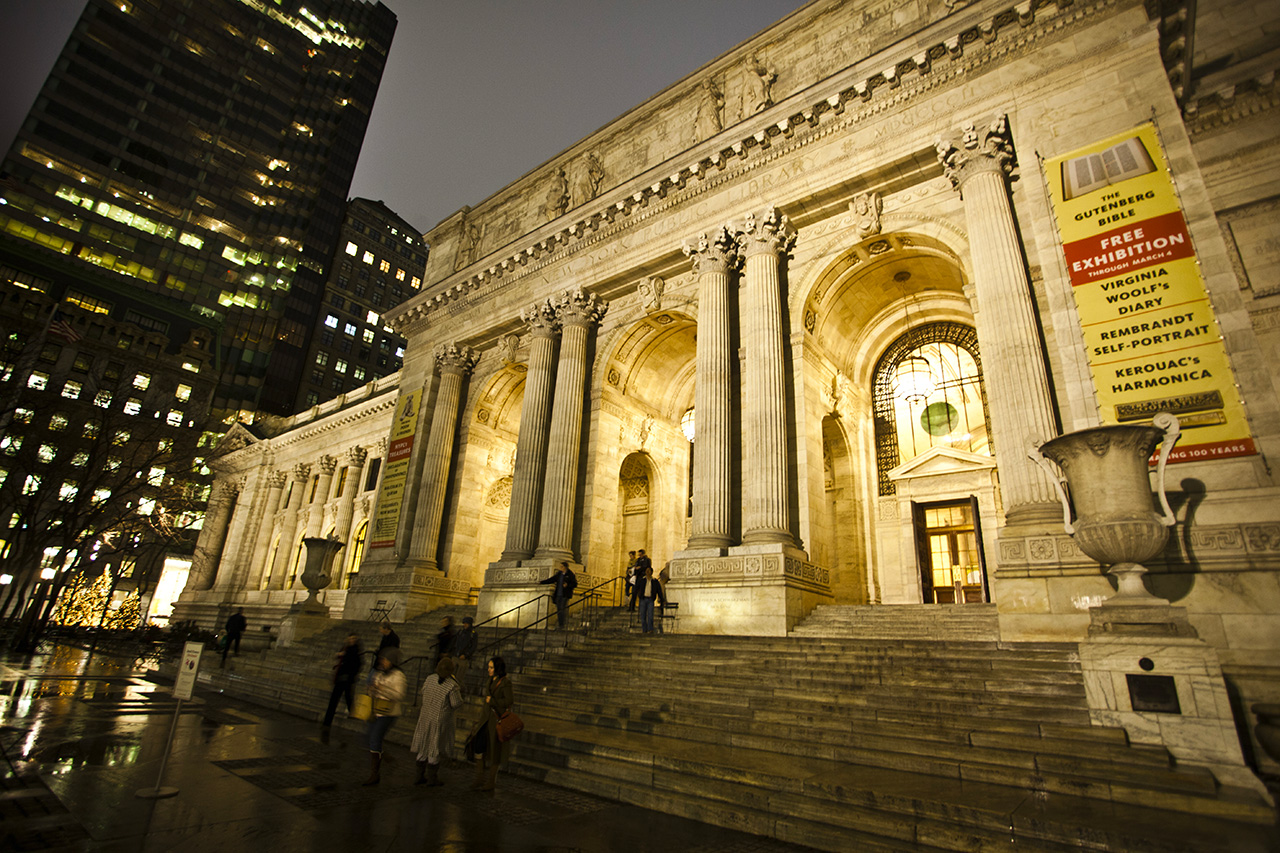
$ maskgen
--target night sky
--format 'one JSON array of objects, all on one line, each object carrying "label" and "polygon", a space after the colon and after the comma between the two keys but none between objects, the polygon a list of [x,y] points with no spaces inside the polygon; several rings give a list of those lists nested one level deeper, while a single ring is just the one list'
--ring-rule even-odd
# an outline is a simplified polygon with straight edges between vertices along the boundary
[{"label": "night sky", "polygon": [[[466,204],[472,206],[618,116],[802,6],[800,0],[384,0],[400,19],[350,194],[380,200],[423,232]],[[82,0],[4,0],[0,36],[0,143],[7,150],[85,4]]]}]

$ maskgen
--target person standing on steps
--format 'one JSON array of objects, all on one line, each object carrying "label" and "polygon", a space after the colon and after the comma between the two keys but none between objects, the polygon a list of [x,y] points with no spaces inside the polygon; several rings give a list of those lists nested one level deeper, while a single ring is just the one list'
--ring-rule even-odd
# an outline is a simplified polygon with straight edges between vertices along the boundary
[{"label": "person standing on steps", "polygon": [[462,692],[458,683],[454,678],[454,665],[452,657],[444,656],[438,663],[434,675],[425,678],[421,690],[421,711],[410,747],[416,758],[418,774],[415,785],[440,786],[439,771],[442,758],[451,758],[455,731],[455,710],[462,705]]},{"label": "person standing on steps", "polygon": [[634,568],[637,556],[636,551],[628,551],[628,561],[624,575],[624,595],[627,600],[631,599],[634,576]]},{"label": "person standing on steps", "polygon": [[652,564],[644,549],[639,549],[633,570],[632,583],[632,589],[628,611],[635,611],[638,597],[638,586],[645,577],[646,570],[650,569]]},{"label": "person standing on steps", "polygon": [[407,687],[405,673],[399,668],[400,652],[399,647],[386,647],[378,652],[374,671],[369,686],[369,695],[372,701],[372,713],[368,729],[368,744],[371,760],[371,776],[362,784],[369,786],[379,784],[384,739],[387,732],[402,713]]},{"label": "person standing on steps", "polygon": [[557,609],[558,624],[560,629],[565,629],[567,621],[567,604],[577,584],[576,575],[570,570],[567,562],[562,561],[555,574],[539,582],[543,584],[554,584],[552,595],[552,599]]},{"label": "person standing on steps", "polygon": [[654,609],[655,599],[665,605],[665,598],[661,583],[653,575],[652,565],[646,568],[644,578],[638,582],[638,592],[642,633],[648,634],[654,632]]},{"label": "person standing on steps", "polygon": [[224,664],[233,643],[235,647],[234,654],[239,657],[241,637],[247,628],[247,621],[242,609],[238,609],[228,619],[225,625],[226,638],[223,649],[222,660]]},{"label": "person standing on steps", "polygon": [[510,743],[499,742],[497,731],[498,719],[514,705],[513,687],[506,673],[505,663],[501,657],[494,657],[489,660],[487,665],[489,680],[486,690],[485,702],[487,707],[485,717],[468,739],[468,744],[484,730],[486,746],[477,763],[477,774],[473,788],[483,791],[493,791],[496,785],[496,777],[500,762],[506,758],[510,750]]},{"label": "person standing on steps", "polygon": [[435,646],[435,656],[433,662],[433,668],[438,665],[442,658],[451,653],[456,630],[451,616],[446,616],[442,618],[441,629],[438,633]]},{"label": "person standing on steps", "polygon": [[323,721],[323,726],[327,728],[331,726],[340,698],[345,697],[348,713],[352,709],[354,688],[362,665],[362,652],[358,637],[355,633],[349,633],[343,646],[337,653],[337,662],[333,670],[333,687]]},{"label": "person standing on steps", "polygon": [[468,615],[462,619],[462,629],[455,635],[451,652],[455,660],[455,679],[461,686],[465,685],[465,677],[471,661],[477,650],[478,638],[474,631],[474,619]]}]

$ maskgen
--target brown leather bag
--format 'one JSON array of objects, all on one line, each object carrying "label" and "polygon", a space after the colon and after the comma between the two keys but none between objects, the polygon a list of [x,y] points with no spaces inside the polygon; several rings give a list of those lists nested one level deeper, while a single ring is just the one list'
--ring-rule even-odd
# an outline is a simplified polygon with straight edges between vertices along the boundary
[{"label": "brown leather bag", "polygon": [[514,712],[509,711],[500,716],[497,722],[497,737],[500,742],[506,742],[510,740],[520,733],[524,728],[524,723]]}]

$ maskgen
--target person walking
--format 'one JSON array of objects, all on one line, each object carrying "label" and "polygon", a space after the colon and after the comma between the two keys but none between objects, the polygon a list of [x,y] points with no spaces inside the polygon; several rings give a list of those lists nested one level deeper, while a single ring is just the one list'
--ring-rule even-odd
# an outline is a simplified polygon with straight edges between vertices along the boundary
[{"label": "person walking", "polygon": [[371,776],[363,783],[366,787],[380,783],[380,769],[382,761],[383,743],[387,732],[401,714],[407,689],[406,678],[399,666],[401,657],[399,647],[385,647],[378,652],[374,672],[369,684],[369,695],[372,701],[372,714],[368,729],[368,744],[371,760]]},{"label": "person walking", "polygon": [[514,694],[511,682],[506,673],[505,663],[501,657],[495,657],[488,661],[487,668],[489,679],[486,689],[485,703],[487,707],[485,717],[468,738],[468,745],[484,731],[483,741],[486,747],[480,754],[477,764],[477,774],[473,788],[483,791],[492,791],[496,786],[496,776],[500,762],[506,758],[511,746],[498,740],[497,724],[500,717],[512,708],[514,701]]},{"label": "person walking", "polygon": [[539,583],[544,584],[554,584],[552,595],[552,599],[556,606],[559,629],[565,629],[567,622],[567,604],[577,584],[576,575],[570,570],[567,562],[562,561],[557,569],[556,573]]},{"label": "person walking", "polygon": [[463,618],[461,630],[455,635],[451,652],[455,662],[455,670],[454,677],[460,686],[465,686],[465,677],[478,646],[478,637],[474,630],[474,619],[469,616]]},{"label": "person walking", "polygon": [[400,639],[398,635],[392,628],[389,621],[384,621],[379,626],[381,638],[377,651],[378,655],[385,649],[391,647],[400,648]]},{"label": "person walking", "polygon": [[235,655],[239,656],[241,637],[247,627],[247,621],[242,609],[238,609],[228,619],[225,625],[226,636],[223,648],[222,661],[224,665],[228,654],[234,642]]},{"label": "person walking", "polygon": [[638,592],[642,633],[652,633],[654,629],[654,609],[655,599],[665,605],[665,599],[661,583],[653,575],[652,565],[646,568],[644,578],[638,582]]},{"label": "person walking", "polygon": [[435,645],[435,656],[433,662],[433,668],[438,665],[442,658],[450,654],[456,632],[451,616],[444,616],[441,623],[441,629],[438,633]]},{"label": "person walking", "polygon": [[343,646],[336,654],[337,662],[333,669],[333,686],[323,721],[323,727],[331,727],[340,698],[345,698],[349,714],[353,704],[354,686],[358,678],[362,663],[362,652],[358,637],[355,633],[350,633],[346,638]]},{"label": "person walking", "polygon": [[628,552],[628,560],[627,565],[624,571],[624,592],[625,598],[629,600],[632,594],[632,589],[634,577],[633,576],[636,559],[636,551],[633,550]]},{"label": "person walking", "polygon": [[452,657],[444,656],[438,663],[434,675],[425,678],[421,690],[421,710],[410,747],[416,758],[418,774],[415,785],[440,786],[439,771],[442,758],[452,758],[455,735],[455,711],[463,702],[460,686],[454,678],[454,665]]}]

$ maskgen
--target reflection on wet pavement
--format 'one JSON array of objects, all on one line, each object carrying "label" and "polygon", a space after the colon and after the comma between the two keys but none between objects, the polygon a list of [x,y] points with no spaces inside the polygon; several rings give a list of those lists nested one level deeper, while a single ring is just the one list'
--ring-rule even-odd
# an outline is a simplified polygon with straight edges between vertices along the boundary
[{"label": "reflection on wet pavement", "polygon": [[473,769],[460,764],[443,768],[441,788],[415,787],[415,762],[404,747],[388,748],[379,786],[363,787],[369,764],[360,731],[335,729],[326,737],[316,724],[200,690],[193,701],[182,703],[162,784],[179,788],[179,795],[167,800],[138,799],[136,791],[155,786],[177,703],[170,684],[154,683],[131,662],[59,647],[50,654],[28,658],[0,656],[0,738],[5,764],[0,767],[0,851],[183,851],[269,850],[273,851],[392,850],[514,853],[627,850],[631,853],[797,853],[804,848],[721,829],[503,774],[496,795],[472,792]]}]

